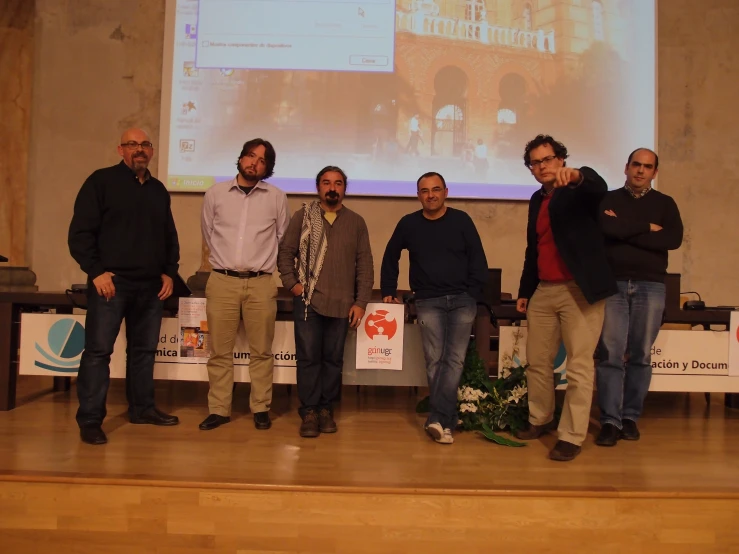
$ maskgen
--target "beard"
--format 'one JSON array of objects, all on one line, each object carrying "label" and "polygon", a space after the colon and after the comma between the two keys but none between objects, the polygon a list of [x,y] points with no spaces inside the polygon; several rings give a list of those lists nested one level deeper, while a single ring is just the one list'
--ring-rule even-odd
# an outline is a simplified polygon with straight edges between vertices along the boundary
[{"label": "beard", "polygon": [[133,170],[143,170],[147,169],[149,160],[147,156],[139,154],[133,157],[132,160]]},{"label": "beard", "polygon": [[325,201],[328,206],[335,206],[339,203],[340,197],[337,193],[333,192],[330,192],[325,195]]},{"label": "beard", "polygon": [[250,182],[256,182],[261,180],[262,175],[259,174],[256,169],[248,171],[240,165],[238,167],[238,171],[241,176],[245,181]]}]

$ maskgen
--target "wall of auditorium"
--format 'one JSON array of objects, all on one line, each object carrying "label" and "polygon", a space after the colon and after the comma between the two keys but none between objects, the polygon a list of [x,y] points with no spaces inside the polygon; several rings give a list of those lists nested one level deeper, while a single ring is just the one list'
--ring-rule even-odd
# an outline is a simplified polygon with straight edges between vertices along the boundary
[{"label": "wall of auditorium", "polygon": [[[77,189],[93,170],[119,161],[115,149],[121,130],[137,124],[150,130],[154,143],[158,141],[164,16],[164,0],[113,2],[106,0],[36,0],[37,6],[28,194],[27,257],[40,290],[59,290],[84,278],[67,251],[66,234]],[[734,215],[739,212],[739,163],[735,148],[739,126],[739,112],[732,107],[739,84],[739,35],[733,31],[739,21],[739,5],[733,0],[663,0],[659,2],[659,117],[660,189],[677,199],[686,225],[685,245],[671,256],[670,270],[683,273],[683,290],[699,290],[710,303],[739,303],[736,275],[739,271],[739,250],[732,245]],[[470,212],[480,231],[490,266],[503,267],[503,290],[515,294],[523,258],[527,204],[523,203],[453,200],[449,204]],[[419,207],[415,200],[347,199],[347,204],[366,218],[371,236],[377,285],[382,252],[399,217]],[[199,224],[201,195],[174,195],[173,208],[181,243],[181,274],[186,278],[200,267],[201,243]],[[401,286],[407,286],[407,258],[401,274]],[[608,129],[603,130],[603,148],[608,149]],[[299,207],[301,198],[290,198],[291,209]],[[241,145],[233,144],[235,158]],[[157,175],[156,157],[151,170]],[[556,129],[541,129],[556,134]]]}]

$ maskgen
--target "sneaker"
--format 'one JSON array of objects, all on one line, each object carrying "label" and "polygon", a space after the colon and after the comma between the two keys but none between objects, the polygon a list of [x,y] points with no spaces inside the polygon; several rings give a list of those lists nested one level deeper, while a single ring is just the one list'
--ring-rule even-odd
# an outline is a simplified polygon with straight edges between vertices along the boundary
[{"label": "sneaker", "polygon": [[599,446],[607,446],[605,447],[615,446],[621,437],[621,430],[617,428],[614,424],[608,423],[603,424],[599,433],[594,443]]},{"label": "sneaker", "polygon": [[572,461],[581,451],[581,447],[572,443],[566,441],[558,440],[549,455],[549,459],[556,461]]},{"label": "sneaker", "polygon": [[320,435],[319,423],[317,415],[313,410],[309,410],[304,414],[299,431],[300,436],[306,438],[314,438]]},{"label": "sneaker", "polygon": [[639,430],[635,421],[627,419],[622,420],[623,430],[622,428],[620,438],[631,441],[636,441],[640,439],[640,434]]},{"label": "sneaker", "polygon": [[454,440],[453,437],[452,432],[450,429],[446,428],[443,430],[443,434],[441,438],[435,441],[441,444],[453,444]]},{"label": "sneaker", "polygon": [[548,433],[556,428],[554,420],[553,420],[543,425],[534,425],[529,423],[528,427],[522,430],[517,431],[513,433],[515,437],[521,440],[533,440],[538,438],[543,435]]},{"label": "sneaker", "polygon": [[323,408],[319,411],[318,420],[319,429],[320,433],[337,433],[337,426],[335,422],[329,409]]},{"label": "sneaker", "polygon": [[434,440],[438,442],[442,440],[444,434],[444,430],[439,422],[435,422],[425,426],[425,429],[428,435]]}]

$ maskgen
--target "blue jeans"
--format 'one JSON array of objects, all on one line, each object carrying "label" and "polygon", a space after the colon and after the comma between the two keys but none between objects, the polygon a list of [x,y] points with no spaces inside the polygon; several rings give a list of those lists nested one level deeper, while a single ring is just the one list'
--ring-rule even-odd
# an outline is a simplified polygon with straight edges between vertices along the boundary
[{"label": "blue jeans", "polygon": [[315,311],[312,306],[308,306],[307,319],[305,304],[301,295],[293,299],[294,330],[297,362],[297,387],[300,403],[299,414],[303,418],[308,410],[318,411],[324,408],[333,411],[332,405],[339,396],[342,380],[344,349],[349,323],[348,317],[338,318],[324,316]]},{"label": "blue jeans", "polygon": [[665,287],[663,283],[644,281],[618,281],[619,292],[606,300],[605,317],[599,345],[596,379],[601,416],[601,424],[610,423],[621,429],[623,419],[638,422],[651,381],[651,350],[661,325],[665,302]]},{"label": "blue jeans", "polygon": [[154,388],[153,371],[161,324],[163,303],[157,296],[163,284],[160,279],[136,281],[114,275],[115,296],[108,301],[98,294],[93,284],[88,282],[85,346],[81,359],[76,388],[80,405],[76,417],[79,427],[100,426],[106,415],[106,401],[110,378],[110,358],[124,317],[126,321],[126,391],[129,417],[136,418],[149,409],[154,407]]},{"label": "blue jeans", "polygon": [[476,300],[466,293],[426,299],[417,299],[415,303],[418,321],[420,325],[430,393],[430,412],[426,424],[439,423],[445,429],[455,430],[458,421],[457,406],[457,393],[473,323],[477,312]]}]

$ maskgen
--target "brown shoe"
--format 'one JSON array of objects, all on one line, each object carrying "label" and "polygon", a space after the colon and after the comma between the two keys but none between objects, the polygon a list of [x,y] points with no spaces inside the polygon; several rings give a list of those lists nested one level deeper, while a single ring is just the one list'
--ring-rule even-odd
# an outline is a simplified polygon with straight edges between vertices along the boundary
[{"label": "brown shoe", "polygon": [[314,438],[320,436],[320,431],[318,418],[314,410],[308,410],[303,417],[299,432],[300,436],[306,438]]},{"label": "brown shoe", "polygon": [[515,437],[521,440],[533,440],[555,429],[556,427],[554,420],[553,420],[548,423],[543,425],[535,425],[529,424],[527,428],[514,433]]},{"label": "brown shoe", "polygon": [[581,447],[572,443],[560,440],[559,439],[549,455],[550,459],[556,461],[572,461],[581,451]]},{"label": "brown shoe", "polygon": [[337,426],[335,422],[329,409],[323,408],[319,411],[318,420],[319,429],[320,433],[337,433]]}]

